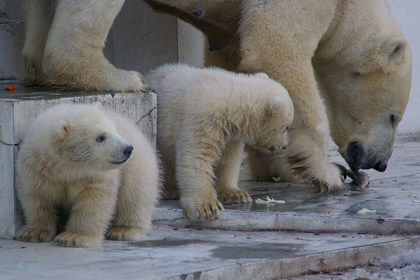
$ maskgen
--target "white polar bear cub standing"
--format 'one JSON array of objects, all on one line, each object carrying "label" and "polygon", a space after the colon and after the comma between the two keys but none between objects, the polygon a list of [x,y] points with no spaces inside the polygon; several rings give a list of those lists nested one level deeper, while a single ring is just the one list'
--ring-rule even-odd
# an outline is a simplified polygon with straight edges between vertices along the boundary
[{"label": "white polar bear cub standing", "polygon": [[152,71],[145,79],[150,87],[156,91],[158,98],[158,130],[157,145],[163,159],[165,174],[165,189],[167,198],[175,198],[176,186],[178,186],[181,204],[187,216],[192,220],[204,220],[215,219],[223,209],[221,202],[230,203],[244,203],[252,201],[247,192],[238,188],[237,184],[243,152],[244,143],[269,154],[287,147],[287,130],[293,121],[294,108],[288,93],[283,86],[269,78],[263,73],[253,75],[239,74],[216,68],[197,69],[186,65],[166,65]]},{"label": "white polar bear cub standing", "polygon": [[[158,199],[159,175],[158,161],[154,150],[144,135],[129,121],[114,113],[103,110],[101,104],[89,105],[68,104],[55,106],[40,114],[30,126],[21,145],[16,168],[18,196],[23,208],[27,224],[16,233],[16,239],[31,242],[40,242],[51,241],[55,235],[54,243],[61,246],[69,246],[86,247],[100,244],[106,231],[107,239],[136,241],[143,238],[151,225],[151,216]],[[64,231],[56,236],[57,230],[57,208],[68,218]]]}]

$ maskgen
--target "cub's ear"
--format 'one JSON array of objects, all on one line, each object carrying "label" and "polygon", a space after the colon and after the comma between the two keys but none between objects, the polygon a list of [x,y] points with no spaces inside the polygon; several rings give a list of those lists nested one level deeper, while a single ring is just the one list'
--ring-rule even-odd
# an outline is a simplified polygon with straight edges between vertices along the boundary
[{"label": "cub's ear", "polygon": [[57,125],[56,128],[55,132],[55,136],[57,140],[61,140],[65,138],[66,137],[68,133],[70,128],[70,124],[66,121],[64,120],[60,120]]},{"label": "cub's ear", "polygon": [[398,64],[401,60],[406,49],[408,45],[406,41],[403,37],[394,37],[385,42],[385,43],[382,48],[382,53],[384,54],[386,61],[392,64]]},{"label": "cub's ear", "polygon": [[91,104],[101,110],[103,110],[103,106],[102,103],[98,102],[94,102],[96,103]]},{"label": "cub's ear", "polygon": [[269,77],[266,73],[261,72],[254,74],[259,77],[269,78]]},{"label": "cub's ear", "polygon": [[284,98],[283,98],[279,96],[273,96],[270,101],[267,105],[267,107],[268,111],[272,113],[276,113],[280,111],[283,106],[284,102],[285,102]]}]

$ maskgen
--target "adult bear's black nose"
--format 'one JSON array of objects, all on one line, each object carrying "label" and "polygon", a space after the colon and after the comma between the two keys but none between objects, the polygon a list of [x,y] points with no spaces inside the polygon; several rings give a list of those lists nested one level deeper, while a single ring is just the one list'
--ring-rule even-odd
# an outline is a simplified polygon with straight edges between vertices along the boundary
[{"label": "adult bear's black nose", "polygon": [[125,147],[123,151],[124,155],[129,156],[127,157],[131,156],[133,149],[134,149],[133,146],[130,145],[130,146]]},{"label": "adult bear's black nose", "polygon": [[386,170],[387,166],[387,164],[382,162],[383,161],[380,161],[372,168],[380,172],[384,172]]}]

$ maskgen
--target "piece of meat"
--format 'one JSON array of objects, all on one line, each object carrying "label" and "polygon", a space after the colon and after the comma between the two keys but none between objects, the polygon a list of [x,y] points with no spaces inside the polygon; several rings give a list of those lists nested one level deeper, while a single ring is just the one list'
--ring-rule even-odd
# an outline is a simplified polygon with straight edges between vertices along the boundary
[{"label": "piece of meat", "polygon": [[364,172],[360,171],[354,172],[351,170],[347,170],[347,176],[351,178],[354,181],[352,182],[355,186],[356,190],[363,191],[369,184],[369,176]]}]

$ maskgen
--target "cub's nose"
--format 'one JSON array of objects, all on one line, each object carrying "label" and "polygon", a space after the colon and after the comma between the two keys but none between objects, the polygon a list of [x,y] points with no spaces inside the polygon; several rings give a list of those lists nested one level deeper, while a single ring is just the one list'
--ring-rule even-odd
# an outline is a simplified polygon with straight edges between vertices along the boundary
[{"label": "cub's nose", "polygon": [[133,146],[129,145],[131,146],[126,146],[123,151],[124,155],[128,156],[127,157],[131,156],[133,149],[134,149]]}]

